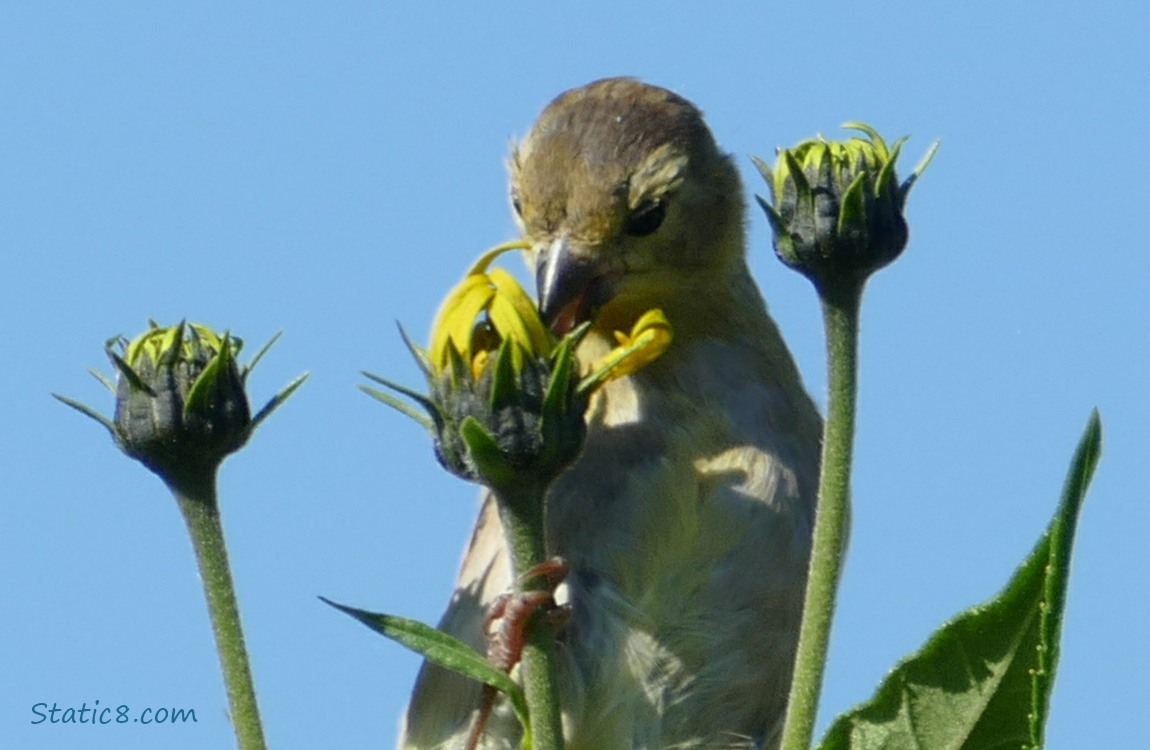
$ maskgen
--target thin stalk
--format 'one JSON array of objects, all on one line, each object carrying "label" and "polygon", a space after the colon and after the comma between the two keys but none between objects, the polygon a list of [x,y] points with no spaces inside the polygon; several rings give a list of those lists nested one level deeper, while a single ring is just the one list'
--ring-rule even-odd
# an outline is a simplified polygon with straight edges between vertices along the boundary
[{"label": "thin stalk", "polygon": [[825,668],[831,627],[846,541],[857,388],[857,357],[859,312],[863,283],[854,281],[831,288],[820,288],[828,355],[828,412],[823,441],[819,490],[810,567],[796,662],[781,745],[784,750],[806,750],[811,747]]},{"label": "thin stalk", "polygon": [[221,525],[217,499],[215,473],[214,468],[194,478],[170,484],[190,534],[201,576],[224,679],[239,750],[265,750],[266,746],[262,728]]},{"label": "thin stalk", "polygon": [[[532,750],[563,750],[564,744],[559,706],[554,634],[553,627],[537,614],[530,620],[520,664],[533,739]],[[513,572],[517,576],[545,561],[544,502],[545,486],[531,485],[506,489],[497,495],[501,518],[511,551]],[[523,590],[528,591],[541,587],[542,579],[523,581]]]}]

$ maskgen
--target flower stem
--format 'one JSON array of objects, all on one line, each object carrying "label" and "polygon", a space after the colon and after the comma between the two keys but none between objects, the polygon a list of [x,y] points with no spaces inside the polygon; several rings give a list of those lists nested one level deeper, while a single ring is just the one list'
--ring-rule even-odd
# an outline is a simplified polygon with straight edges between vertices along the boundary
[{"label": "flower stem", "polygon": [[857,388],[857,358],[859,313],[863,284],[861,280],[851,279],[836,285],[818,286],[823,313],[828,355],[828,412],[822,450],[820,481],[811,560],[796,662],[781,745],[782,750],[806,750],[811,746],[824,674],[836,594],[845,551]]},{"label": "flower stem", "polygon": [[[531,750],[562,750],[564,746],[557,686],[554,630],[552,625],[536,614],[529,624],[520,663],[533,740]],[[512,555],[512,567],[516,577],[546,561],[544,522],[544,498],[546,486],[532,484],[504,489],[496,495],[500,514]],[[522,582],[523,590],[528,591],[540,587],[542,580],[538,578]]]},{"label": "flower stem", "polygon": [[215,469],[210,469],[170,484],[190,534],[201,576],[228,696],[230,710],[239,750],[262,750],[266,748],[225,545],[217,500]]}]

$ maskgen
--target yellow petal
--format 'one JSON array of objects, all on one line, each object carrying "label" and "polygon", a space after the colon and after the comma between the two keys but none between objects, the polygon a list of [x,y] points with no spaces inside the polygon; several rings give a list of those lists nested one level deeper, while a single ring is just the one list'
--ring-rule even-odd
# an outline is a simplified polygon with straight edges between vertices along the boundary
[{"label": "yellow petal", "polygon": [[484,369],[490,359],[490,352],[485,349],[476,352],[471,362],[472,376],[477,382],[482,374]]},{"label": "yellow petal", "polygon": [[500,255],[511,250],[520,249],[529,249],[531,244],[526,241],[521,239],[507,242],[496,246],[485,252],[473,265],[469,271],[469,275],[484,274],[493,260]]},{"label": "yellow petal", "polygon": [[148,331],[138,336],[129,343],[126,352],[126,362],[134,367],[137,363],[142,352],[157,335],[162,336],[166,329],[153,328]]},{"label": "yellow petal", "polygon": [[661,356],[671,343],[673,336],[673,330],[662,309],[652,309],[643,315],[632,328],[626,346],[618,347],[615,351],[623,350],[622,355],[610,377],[622,377],[630,374],[649,364]]},{"label": "yellow petal", "polygon": [[543,324],[536,306],[516,280],[507,272],[502,269],[496,268],[490,271],[488,275],[497,292],[491,306],[492,321],[501,335],[506,335],[501,324],[501,317],[509,317],[513,314],[517,321],[514,325],[520,336],[519,341],[527,350],[538,355],[549,356],[554,345],[553,338],[548,330]]},{"label": "yellow petal", "polygon": [[471,359],[471,334],[478,316],[488,305],[495,293],[486,275],[480,273],[466,276],[448,295],[441,306],[433,326],[429,355],[433,366],[444,368],[448,362],[446,346],[450,340],[467,361]]},{"label": "yellow petal", "polygon": [[192,322],[189,326],[203,343],[212,350],[218,352],[223,347],[223,341],[220,335],[206,325]]},{"label": "yellow petal", "polygon": [[525,347],[532,347],[531,338],[525,323],[513,305],[503,296],[495,293],[488,310],[492,324],[501,339],[510,339]]},{"label": "yellow petal", "polygon": [[658,308],[653,308],[642,315],[634,325],[631,332],[631,336],[634,337],[648,330],[652,330],[664,332],[668,336],[672,335],[673,329],[669,321],[662,310]]},{"label": "yellow petal", "polygon": [[[516,240],[496,246],[484,253],[473,265],[464,279],[451,290],[441,305],[433,324],[428,356],[433,366],[443,368],[448,364],[447,342],[451,341],[466,360],[474,360],[472,348],[472,332],[480,313],[489,308],[493,300],[506,284],[501,278],[497,285],[486,272],[491,262],[500,255],[513,249],[527,249],[531,245],[523,240]],[[530,303],[520,288],[518,292]],[[519,300],[512,300],[518,307]]]},{"label": "yellow petal", "polygon": [[634,325],[628,335],[617,331],[615,335],[620,344],[598,361],[592,369],[592,373],[582,380],[579,387],[584,394],[607,380],[623,377],[631,374],[648,365],[662,355],[673,339],[673,329],[661,309],[652,309],[643,315]]}]

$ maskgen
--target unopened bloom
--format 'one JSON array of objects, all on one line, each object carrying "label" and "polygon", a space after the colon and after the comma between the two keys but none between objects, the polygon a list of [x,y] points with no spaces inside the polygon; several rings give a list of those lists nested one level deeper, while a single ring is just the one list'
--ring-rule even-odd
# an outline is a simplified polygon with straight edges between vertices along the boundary
[{"label": "unopened bloom", "polygon": [[843,126],[863,133],[867,138],[857,136],[841,141],[828,141],[820,137],[802,142],[793,148],[780,150],[774,170],[756,158],[756,164],[771,188],[772,204],[758,197],[774,231],[774,246],[779,259],[821,285],[842,273],[862,279],[897,258],[907,243],[908,232],[903,210],[907,194],[936,151],[937,142],[907,180],[899,184],[894,167],[906,137],[900,138],[890,148],[874,129],[864,124],[851,122]]},{"label": "unopened bloom", "polygon": [[489,266],[499,254],[526,246],[520,242],[511,242],[488,251],[474,264],[462,281],[448,293],[436,317],[427,351],[407,342],[428,379],[428,397],[369,373],[365,376],[418,402],[426,416],[392,395],[367,386],[362,390],[420,421],[432,434],[440,463],[458,476],[492,486],[519,481],[548,482],[579,453],[586,431],[584,416],[591,393],[604,381],[629,374],[658,357],[670,342],[671,328],[662,312],[654,309],[642,317],[629,334],[617,333],[619,344],[581,380],[573,350],[588,327],[584,325],[557,340],[543,323],[536,305],[509,272]]},{"label": "unopened bloom", "polygon": [[306,375],[296,379],[253,417],[245,388],[247,376],[275,339],[269,342],[248,365],[240,365],[235,358],[243,343],[225,332],[222,336],[204,325],[183,323],[170,327],[160,327],[153,323],[147,331],[130,341],[117,335],[106,343],[105,351],[120,374],[116,385],[102,376],[96,375],[117,396],[112,420],[77,402],[57,395],[60,400],[105,425],[120,448],[131,457],[138,460],[171,485],[207,471],[214,472],[226,456],[243,447],[256,427],[306,379]]}]

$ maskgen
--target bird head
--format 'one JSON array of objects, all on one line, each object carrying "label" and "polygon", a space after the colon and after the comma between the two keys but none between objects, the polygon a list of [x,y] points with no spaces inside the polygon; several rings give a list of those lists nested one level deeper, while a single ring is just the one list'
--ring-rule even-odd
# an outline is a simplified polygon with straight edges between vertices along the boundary
[{"label": "bird head", "polygon": [[675,319],[676,306],[721,288],[732,271],[743,267],[743,197],[738,173],[730,158],[719,150],[698,109],[687,100],[667,90],[622,77],[597,81],[561,94],[546,107],[526,137],[514,148],[510,163],[512,204],[536,272],[540,310],[546,323],[561,334],[590,319],[599,330],[626,330],[645,311],[658,306],[666,310],[677,331],[685,321]]}]

